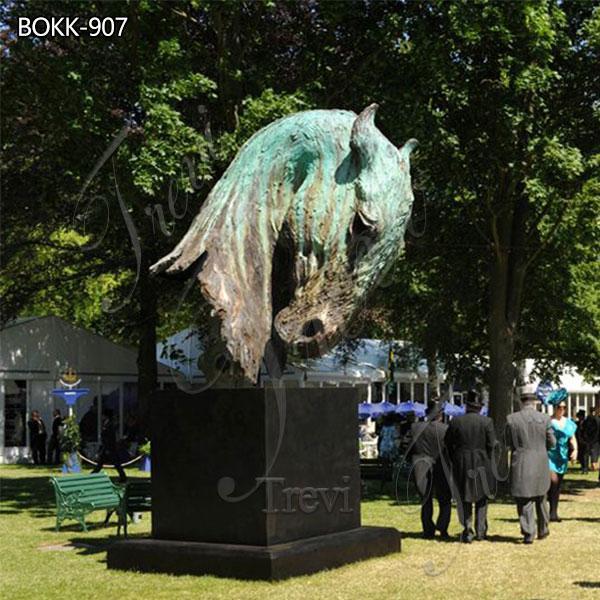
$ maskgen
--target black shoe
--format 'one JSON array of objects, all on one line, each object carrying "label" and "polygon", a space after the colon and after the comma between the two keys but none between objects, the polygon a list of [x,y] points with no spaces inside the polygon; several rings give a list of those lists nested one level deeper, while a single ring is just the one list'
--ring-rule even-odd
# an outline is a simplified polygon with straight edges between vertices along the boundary
[{"label": "black shoe", "polygon": [[533,544],[534,540],[535,539],[531,536],[526,536],[524,539],[524,544]]},{"label": "black shoe", "polygon": [[444,540],[448,540],[452,538],[451,537],[447,531],[440,531],[440,539]]},{"label": "black shoe", "polygon": [[487,539],[487,535],[477,535],[475,538],[476,541],[486,541]]},{"label": "black shoe", "polygon": [[463,532],[460,537],[460,541],[463,543],[472,543],[473,539],[474,538],[470,535],[465,535]]},{"label": "black shoe", "polygon": [[557,516],[550,517],[550,522],[558,522],[558,523],[562,522],[562,520],[561,518]]},{"label": "black shoe", "polygon": [[435,535],[435,533],[425,533],[424,531],[423,536],[423,538],[426,539],[434,539]]},{"label": "black shoe", "polygon": [[549,530],[544,533],[538,533],[538,540],[541,540],[547,538],[550,534]]}]

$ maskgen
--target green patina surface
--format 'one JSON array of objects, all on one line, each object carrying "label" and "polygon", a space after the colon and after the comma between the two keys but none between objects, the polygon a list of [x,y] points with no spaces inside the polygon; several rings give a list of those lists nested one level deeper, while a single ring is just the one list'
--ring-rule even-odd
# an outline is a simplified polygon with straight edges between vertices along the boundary
[{"label": "green patina surface", "polygon": [[256,380],[265,346],[275,331],[289,352],[312,357],[335,343],[383,272],[401,249],[413,201],[408,157],[416,142],[411,140],[398,150],[374,125],[376,105],[369,106],[359,115],[347,110],[320,110],[301,112],[281,119],[260,130],[246,143],[211,192],[191,226],[175,249],[153,266],[153,272],[177,273],[195,266],[202,293],[215,309],[227,349],[250,379]]}]

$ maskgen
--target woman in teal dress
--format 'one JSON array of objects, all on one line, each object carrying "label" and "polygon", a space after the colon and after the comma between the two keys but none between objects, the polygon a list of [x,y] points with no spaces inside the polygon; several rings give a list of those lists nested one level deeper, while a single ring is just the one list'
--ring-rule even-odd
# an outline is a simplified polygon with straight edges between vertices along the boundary
[{"label": "woman in teal dress", "polygon": [[548,451],[549,463],[551,478],[551,484],[548,493],[548,498],[550,506],[550,521],[560,522],[561,520],[558,516],[558,506],[562,481],[567,470],[569,460],[575,460],[577,456],[577,444],[575,435],[577,427],[572,419],[565,417],[567,397],[566,389],[562,388],[552,393],[548,399],[548,403],[555,405],[551,423],[556,440],[556,446]]}]

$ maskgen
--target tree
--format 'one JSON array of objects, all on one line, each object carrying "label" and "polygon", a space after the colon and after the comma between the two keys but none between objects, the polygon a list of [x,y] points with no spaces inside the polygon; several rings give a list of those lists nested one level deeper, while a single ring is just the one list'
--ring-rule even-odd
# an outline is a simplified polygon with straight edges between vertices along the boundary
[{"label": "tree", "polygon": [[[156,384],[154,347],[157,334],[205,317],[199,293],[184,295],[182,283],[148,279],[146,267],[169,251],[188,226],[209,189],[247,138],[276,117],[311,107],[360,110],[373,101],[380,102],[378,126],[397,145],[414,136],[422,142],[414,164],[418,219],[403,258],[356,323],[364,326],[360,334],[409,338],[423,348],[431,366],[437,357],[467,381],[482,376],[491,385],[493,413],[500,427],[510,405],[516,362],[525,356],[539,359],[541,369],[556,371],[556,361],[575,365],[594,375],[599,360],[598,271],[598,150],[600,10],[592,3],[546,1],[511,4],[493,0],[472,2],[205,2],[27,2],[16,0],[3,6],[2,114],[2,264],[3,318],[49,305],[111,337],[139,345],[141,394],[145,396]],[[122,38],[15,38],[16,17],[40,15],[129,16]],[[121,141],[93,178],[88,179],[99,158],[119,135]],[[101,291],[111,295],[101,311]]]},{"label": "tree", "polygon": [[[276,35],[276,16],[286,10],[246,2],[220,6],[204,2],[181,4],[74,2],[13,2],[3,8],[5,50],[2,77],[4,108],[2,115],[3,184],[2,261],[3,322],[23,312],[51,310],[112,337],[138,345],[139,396],[144,402],[156,385],[156,330],[205,316],[199,295],[188,295],[182,308],[182,284],[150,279],[147,268],[170,249],[186,229],[202,198],[246,138],[271,120],[305,106],[302,94],[277,95],[255,80],[250,86],[240,74],[245,70],[244,51],[234,52],[236,43],[269,56],[253,31],[244,30],[243,20],[268,21],[265,35]],[[15,38],[18,16],[107,16],[129,16],[123,37],[39,38]],[[246,87],[260,90],[256,98],[246,95]]]},{"label": "tree", "polygon": [[[183,195],[210,177],[212,165],[197,103],[214,99],[214,82],[194,69],[184,47],[189,41],[183,20],[168,7],[142,3],[115,4],[97,3],[11,2],[2,19],[8,26],[9,47],[3,66],[3,154],[9,157],[3,168],[3,203],[11,208],[8,219],[3,219],[3,285],[12,303],[3,305],[5,321],[25,308],[53,304],[48,301],[71,276],[85,286],[91,277],[112,277],[114,303],[98,298],[105,310],[100,323],[139,345],[139,397],[143,403],[156,385],[156,330],[158,318],[159,286],[148,277],[148,266],[167,250],[186,211],[180,207]],[[14,39],[16,18],[23,15],[120,16],[126,7],[129,19],[126,33],[120,38],[28,38]],[[35,267],[46,260],[40,248],[52,244],[56,266],[35,277]],[[23,295],[22,281],[33,272],[32,294]],[[170,192],[169,213],[155,199]],[[182,168],[184,157],[196,161],[192,172]],[[76,243],[56,243],[74,238],[70,230],[81,230]],[[167,283],[160,286],[165,293],[175,287]],[[81,294],[68,298],[75,305]],[[179,199],[174,199],[176,188],[181,190]],[[111,160],[98,162],[103,155]]]},{"label": "tree", "polygon": [[[429,222],[435,225],[406,254],[426,267],[422,287],[417,296],[426,304],[420,315],[426,326],[417,329],[422,344],[444,353],[447,359],[466,350],[485,359],[491,395],[491,413],[500,429],[511,409],[516,359],[534,353],[547,358],[549,349],[559,361],[585,367],[598,358],[598,312],[591,299],[597,298],[598,277],[587,282],[592,289],[586,302],[573,302],[573,290],[584,274],[598,273],[593,262],[598,250],[597,221],[598,196],[592,178],[597,168],[597,135],[599,90],[597,76],[588,76],[599,56],[592,39],[599,13],[592,4],[544,2],[513,4],[483,1],[408,5],[412,13],[406,33],[411,51],[397,57],[397,67],[388,71],[401,74],[397,86],[411,91],[400,99],[421,107],[401,129],[409,127],[422,142],[418,170],[424,175],[420,185],[431,209],[439,214]],[[566,323],[589,326],[587,332],[567,333]],[[461,249],[460,254],[446,255],[448,248]],[[453,344],[448,345],[448,335],[458,334]],[[428,327],[431,322],[442,323],[444,327]],[[588,342],[584,352],[581,341],[587,335]],[[543,303],[537,290],[545,292]],[[478,301],[487,296],[487,306]],[[547,295],[549,286],[556,295]]]}]

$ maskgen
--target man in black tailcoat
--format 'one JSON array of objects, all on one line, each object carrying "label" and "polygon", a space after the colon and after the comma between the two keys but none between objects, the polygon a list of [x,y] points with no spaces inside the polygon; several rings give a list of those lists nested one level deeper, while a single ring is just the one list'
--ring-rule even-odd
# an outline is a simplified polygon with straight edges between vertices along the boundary
[{"label": "man in black tailcoat", "polygon": [[536,393],[524,391],[521,397],[521,410],[507,417],[506,436],[507,445],[511,452],[511,492],[516,501],[521,529],[526,544],[533,543],[537,530],[538,539],[542,539],[548,535],[549,512],[546,502],[546,495],[550,486],[550,472],[547,451],[555,446],[556,440],[552,430],[550,417],[536,410]]},{"label": "man in black tailcoat", "polygon": [[46,445],[47,435],[45,425],[40,415],[39,411],[35,410],[31,412],[31,419],[28,421],[28,425],[30,437],[30,447],[34,464],[45,464],[46,460]]},{"label": "man in black tailcoat", "polygon": [[582,452],[585,452],[585,470],[587,472],[590,461],[592,465],[592,469],[597,468],[600,472],[600,466],[598,463],[598,459],[600,452],[600,418],[598,415],[598,410],[595,405],[590,410],[588,415],[583,422],[582,426],[581,437],[584,444]]},{"label": "man in black tailcoat", "polygon": [[60,464],[61,446],[61,437],[63,425],[63,420],[59,409],[55,409],[53,412],[52,433],[49,444],[48,451],[48,459],[51,464]]},{"label": "man in black tailcoat", "polygon": [[[423,530],[423,536],[427,539],[432,539],[435,535],[435,530],[439,531],[443,539],[449,538],[448,529],[451,513],[451,494],[445,471],[449,471],[449,467],[445,453],[445,436],[448,426],[442,422],[442,415],[439,403],[433,402],[428,406],[427,422],[418,422],[413,424],[411,428],[412,442],[409,451],[412,463],[412,473],[414,477],[417,489],[422,499],[421,510],[421,518]],[[437,499],[439,506],[439,515],[436,523],[433,522],[433,496]]]},{"label": "man in black tailcoat", "polygon": [[121,464],[120,458],[118,453],[116,432],[113,422],[113,411],[107,408],[103,413],[103,417],[101,433],[101,443],[98,454],[97,463],[91,473],[96,473],[100,471],[106,463],[112,464],[119,474],[119,479],[123,484],[127,480],[125,472]]},{"label": "man in black tailcoat", "polygon": [[[470,390],[466,404],[466,414],[453,418],[449,425],[445,439],[446,445],[452,464],[453,492],[456,496],[458,516],[463,528],[461,542],[470,543],[475,539],[484,540],[487,534],[487,511],[488,499],[494,496],[496,489],[496,479],[491,468],[496,440],[492,419],[480,414],[482,404],[478,393]],[[473,527],[473,504],[475,504],[475,531]]]}]

